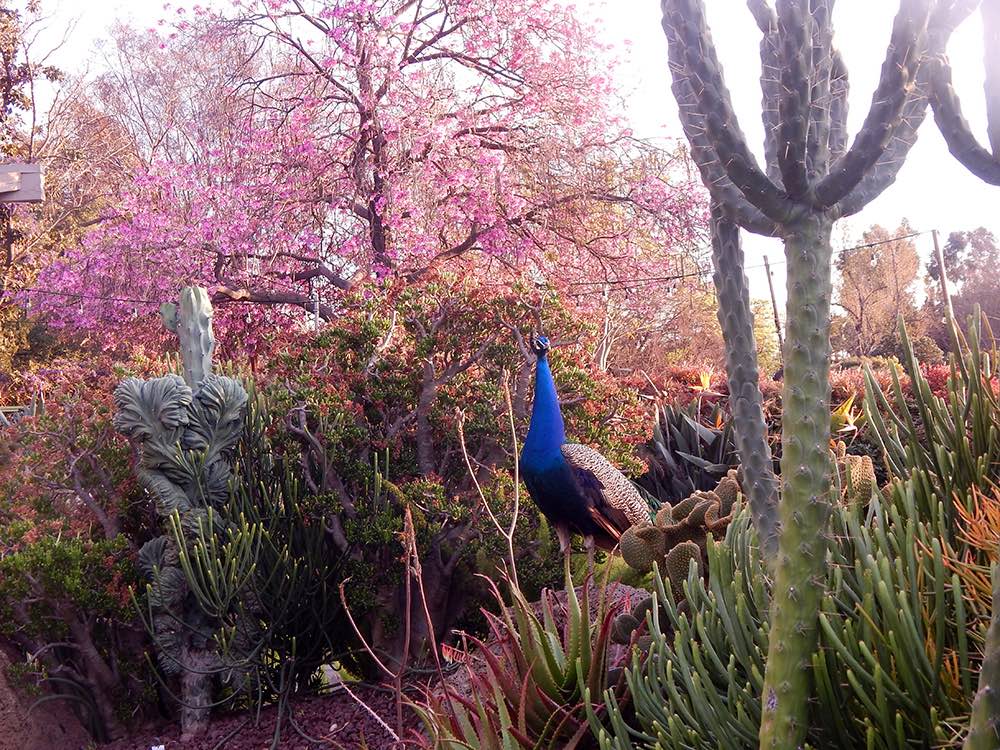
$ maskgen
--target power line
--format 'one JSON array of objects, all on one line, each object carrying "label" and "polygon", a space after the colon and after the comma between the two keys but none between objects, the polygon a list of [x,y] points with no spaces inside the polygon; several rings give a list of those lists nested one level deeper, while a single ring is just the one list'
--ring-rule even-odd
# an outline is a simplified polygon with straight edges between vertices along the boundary
[{"label": "power line", "polygon": [[[572,282],[569,286],[591,286],[598,285],[621,286],[640,285],[645,283],[677,281],[689,278],[699,278],[713,273],[715,269],[701,269],[697,271],[665,276],[659,276],[609,280]],[[860,249],[864,249],[907,239],[925,234],[930,234],[933,230],[924,230],[881,240],[845,248],[841,251],[848,252]],[[765,263],[748,266],[744,266],[744,270],[753,270],[765,268]],[[787,263],[783,258],[770,262],[771,266],[781,265]]]},{"label": "power line", "polygon": [[[713,269],[700,269],[695,271],[665,276],[657,276],[598,281],[588,281],[572,282],[568,286],[621,286],[640,285],[648,283],[677,281],[689,278],[700,278],[713,273]],[[137,303],[141,304],[160,305],[161,301],[142,298],[102,296],[82,293],[74,293],[36,287],[26,287],[16,292],[28,292],[70,298],[82,301],[84,300]],[[858,245],[843,249],[844,252],[869,248],[930,233],[934,230],[924,230],[877,241]],[[765,264],[756,264],[744,267],[744,270],[756,270],[765,268]],[[773,266],[785,264],[786,260],[778,259],[769,264]]]},{"label": "power line", "polygon": [[138,303],[161,305],[160,301],[147,299],[122,297],[113,297],[96,295],[92,295],[81,293],[73,293],[35,287],[26,287],[17,291],[17,293],[28,292],[55,296],[59,296],[81,300],[89,300]]}]

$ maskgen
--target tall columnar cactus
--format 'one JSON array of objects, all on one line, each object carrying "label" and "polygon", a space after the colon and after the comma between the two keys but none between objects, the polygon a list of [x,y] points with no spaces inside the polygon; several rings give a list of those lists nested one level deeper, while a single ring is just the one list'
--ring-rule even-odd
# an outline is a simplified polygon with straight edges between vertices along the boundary
[{"label": "tall columnar cactus", "polygon": [[[765,553],[772,549],[773,528],[781,524],[773,567],[775,582],[760,736],[761,748],[798,747],[804,740],[811,687],[810,660],[815,648],[826,561],[828,519],[831,507],[829,387],[831,268],[831,231],[834,220],[857,212],[892,183],[914,139],[927,107],[920,64],[928,42],[946,36],[951,7],[931,15],[932,0],[901,0],[882,72],[865,123],[849,148],[846,130],[848,80],[843,61],[833,46],[832,0],[778,0],[775,7],[765,0],[747,0],[763,38],[761,45],[765,168],[759,167],[738,124],[705,17],[704,0],[661,0],[675,98],[690,148],[715,205],[717,244],[737,241],[726,219],[748,230],[784,239],[787,259],[787,333],[784,349],[782,491],[777,513],[761,493],[750,492],[754,519]],[[735,368],[749,360],[749,348],[737,353],[738,328],[726,343]],[[720,256],[721,271],[736,279],[739,253]],[[733,307],[738,284],[719,284],[723,308]]]},{"label": "tall columnar cactus", "polygon": [[714,278],[719,304],[718,316],[726,348],[726,367],[736,439],[744,478],[744,488],[749,501],[764,558],[772,561],[777,554],[778,532],[777,515],[778,489],[762,406],[757,350],[754,334],[754,322],[747,281],[744,272],[744,258],[738,226],[727,217],[721,205],[715,202],[712,207],[712,237]]},{"label": "tall columnar cactus", "polygon": [[178,541],[186,530],[192,534],[217,520],[215,512],[228,499],[232,454],[242,431],[247,392],[236,379],[211,375],[211,357],[214,344],[211,329],[212,309],[204,289],[188,288],[182,291],[180,309],[164,306],[164,320],[179,336],[185,378],[172,374],[146,381],[130,378],[123,380],[114,393],[117,410],[114,422],[117,429],[136,443],[140,454],[136,474],[155,500],[157,512],[164,520],[165,534],[146,543],[139,552],[139,566],[150,579],[147,591],[153,636],[160,664],[166,673],[181,675],[182,731],[190,737],[206,729],[212,697],[212,672],[218,668],[218,658],[213,640],[214,625],[191,595],[182,567],[189,553]]}]

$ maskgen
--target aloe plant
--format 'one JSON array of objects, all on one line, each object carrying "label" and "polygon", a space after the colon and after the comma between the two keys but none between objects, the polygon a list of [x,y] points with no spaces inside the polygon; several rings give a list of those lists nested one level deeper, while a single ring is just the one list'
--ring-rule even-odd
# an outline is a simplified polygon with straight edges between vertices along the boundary
[{"label": "aloe plant", "polygon": [[739,455],[733,423],[724,421],[721,409],[715,407],[708,421],[716,426],[707,425],[702,421],[696,401],[684,407],[658,404],[655,408],[652,438],[648,446],[647,460],[651,469],[638,481],[640,485],[661,503],[673,503],[688,497],[694,492],[712,490],[728,471],[739,464]]},{"label": "aloe plant", "polygon": [[428,734],[430,747],[443,750],[495,749],[579,750],[595,746],[587,714],[603,715],[602,705],[590,705],[586,696],[623,695],[621,685],[609,683],[608,655],[614,610],[601,605],[596,618],[591,614],[590,585],[587,580],[578,596],[567,571],[564,619],[557,616],[558,604],[552,591],[544,591],[537,613],[516,587],[511,587],[512,603],[507,607],[498,588],[492,587],[502,614],[489,616],[490,632],[486,639],[467,639],[485,663],[483,671],[467,665],[471,688],[468,694],[461,694],[446,684],[442,694],[430,695],[424,704],[416,707]]}]

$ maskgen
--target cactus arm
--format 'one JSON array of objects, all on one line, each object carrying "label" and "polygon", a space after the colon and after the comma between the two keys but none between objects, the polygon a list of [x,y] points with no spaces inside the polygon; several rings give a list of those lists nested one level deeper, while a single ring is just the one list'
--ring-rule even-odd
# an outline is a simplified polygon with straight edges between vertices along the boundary
[{"label": "cactus arm", "polygon": [[793,0],[777,0],[778,23],[781,30],[779,37],[779,50],[781,65],[779,74],[780,96],[778,100],[779,138],[777,159],[785,190],[792,199],[799,200],[810,190],[807,175],[807,152],[811,96],[810,73],[813,68],[812,30],[814,17],[807,4]]},{"label": "cactus arm", "polygon": [[986,96],[987,132],[993,156],[1000,157],[1000,6],[995,2],[983,2],[981,6],[984,35],[985,79],[984,87]]},{"label": "cactus arm", "polygon": [[212,358],[215,346],[214,336],[212,330],[212,307],[207,291],[201,287],[186,287],[181,291],[174,329],[178,336],[185,380],[191,388],[195,388],[208,376],[212,374]]},{"label": "cactus arm", "polygon": [[1000,162],[988,151],[979,144],[963,114],[959,97],[953,88],[951,68],[945,57],[934,63],[935,70],[932,76],[932,93],[931,102],[935,120],[951,154],[972,173],[988,184],[1000,186]]},{"label": "cactus arm", "polygon": [[778,164],[778,137],[780,126],[778,115],[778,102],[780,98],[780,83],[777,74],[781,67],[777,37],[777,18],[772,8],[763,0],[748,0],[748,5],[762,33],[762,38],[760,42],[762,106],[761,113],[764,130],[764,147],[765,167],[768,178],[777,185],[781,184],[782,176]]},{"label": "cactus arm", "polygon": [[774,598],[764,687],[760,747],[766,750],[801,746],[806,734],[808,703],[811,693],[810,659],[816,648],[818,628],[817,616],[824,590],[827,524],[831,509],[829,440],[830,436],[829,395],[831,268],[831,220],[814,215],[789,228],[785,239],[788,268],[788,315],[784,355],[785,381],[783,396],[782,476],[784,485],[780,511],[781,531],[775,570]]},{"label": "cactus arm", "polygon": [[762,34],[768,34],[772,29],[776,27],[776,13],[768,0],[747,0],[747,5],[755,20]]},{"label": "cactus arm", "polygon": [[830,138],[833,128],[831,107],[832,99],[834,59],[832,15],[834,0],[818,0],[814,6],[812,32],[812,58],[815,69],[812,79],[809,102],[807,157],[806,172],[810,184],[825,174],[830,162]]},{"label": "cactus arm", "polygon": [[680,50],[680,42],[673,33],[673,28],[664,26],[669,43],[668,49],[669,61],[672,78],[672,92],[677,102],[680,122],[691,147],[691,155],[697,165],[703,181],[715,199],[723,203],[739,225],[752,232],[766,236],[778,236],[777,226],[757,208],[749,203],[727,175],[709,137],[704,115],[701,111],[700,95],[693,87]]},{"label": "cactus arm", "polygon": [[932,5],[929,0],[903,0],[894,22],[890,44],[871,106],[864,123],[847,153],[832,166],[828,175],[815,185],[813,204],[820,209],[830,208],[851,192],[883,155],[900,120],[907,98],[912,90],[925,45],[925,34]]},{"label": "cactus arm", "polygon": [[703,0],[661,0],[663,29],[669,40],[673,38],[677,43],[671,45],[683,63],[681,68],[671,65],[673,75],[687,75],[695,91],[699,93],[700,105],[705,115],[705,124],[719,162],[732,183],[740,189],[747,200],[771,220],[781,222],[789,219],[795,207],[784,192],[770,181],[757,164],[748,147],[732,105],[729,93],[722,78],[721,69],[704,13]]},{"label": "cactus arm", "polygon": [[964,750],[998,750],[1000,746],[1000,572],[995,564],[991,568],[992,586],[992,613],[990,625],[987,632],[984,659],[981,666],[979,686],[973,702],[969,732],[963,746]]},{"label": "cactus arm", "polygon": [[847,118],[849,109],[848,98],[850,89],[848,72],[842,56],[838,50],[832,53],[830,92],[831,99],[830,108],[829,159],[835,161],[840,159],[846,151],[847,145]]},{"label": "cactus arm", "polygon": [[756,344],[753,331],[753,317],[744,269],[744,257],[738,229],[725,215],[722,207],[713,203],[711,224],[715,283],[719,304],[718,316],[725,344],[727,375],[737,443],[744,474],[744,490],[747,495],[763,558],[771,563],[776,556],[778,532],[777,487],[762,406]]},{"label": "cactus arm", "polygon": [[899,122],[888,145],[879,160],[865,177],[837,206],[835,216],[844,217],[856,214],[892,185],[909,151],[916,142],[919,128],[924,121],[927,109],[928,67],[924,64],[918,74],[917,84],[906,103]]},{"label": "cactus arm", "polygon": [[927,36],[927,54],[918,72],[915,86],[906,103],[899,123],[883,155],[868,174],[856,188],[837,205],[836,212],[837,217],[851,216],[860,211],[893,183],[909,151],[917,140],[918,131],[924,120],[933,85],[933,76],[937,74],[936,66],[942,58],[947,41],[958,24],[973,11],[979,0],[952,0],[940,4],[935,10],[928,25]]}]

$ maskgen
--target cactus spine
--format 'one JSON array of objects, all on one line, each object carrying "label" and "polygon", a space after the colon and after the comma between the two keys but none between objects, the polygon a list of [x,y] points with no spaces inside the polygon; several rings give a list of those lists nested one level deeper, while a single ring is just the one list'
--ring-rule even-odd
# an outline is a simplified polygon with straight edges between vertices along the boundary
[{"label": "cactus spine", "polygon": [[[834,220],[858,211],[890,185],[912,145],[927,102],[915,80],[925,48],[931,0],[901,0],[882,73],[863,127],[848,149],[846,134],[847,73],[833,44],[832,1],[779,0],[774,8],[765,0],[747,0],[764,38],[761,51],[767,165],[761,170],[738,124],[705,17],[703,0],[661,0],[674,93],[690,148],[721,219],[723,215],[748,231],[784,238],[788,265],[788,334],[785,344],[782,491],[775,572],[779,596],[774,597],[759,742],[761,748],[798,747],[804,741],[812,680],[808,667],[815,645],[824,574],[826,524],[830,510],[829,409],[828,385],[831,231]],[[755,501],[754,523],[767,552],[773,518]],[[751,354],[735,352],[739,331],[734,322],[733,334],[725,343],[737,369]],[[740,286],[721,284],[725,316]],[[716,231],[728,231],[716,220]]]},{"label": "cactus spine", "polygon": [[211,375],[214,340],[211,328],[212,308],[204,288],[183,289],[179,309],[167,304],[161,310],[166,326],[178,334],[185,378],[172,374],[147,381],[129,377],[121,382],[114,393],[117,410],[114,426],[138,445],[140,456],[136,474],[153,497],[166,533],[147,542],[139,552],[139,567],[150,580],[147,589],[150,628],[161,666],[166,673],[179,675],[181,686],[181,721],[183,734],[189,738],[207,729],[212,696],[212,676],[221,666],[213,638],[215,627],[191,591],[184,571],[190,552],[183,543],[184,532],[199,532],[219,521],[215,511],[229,498],[229,484],[232,473],[231,458],[242,431],[247,392],[236,379]]}]

